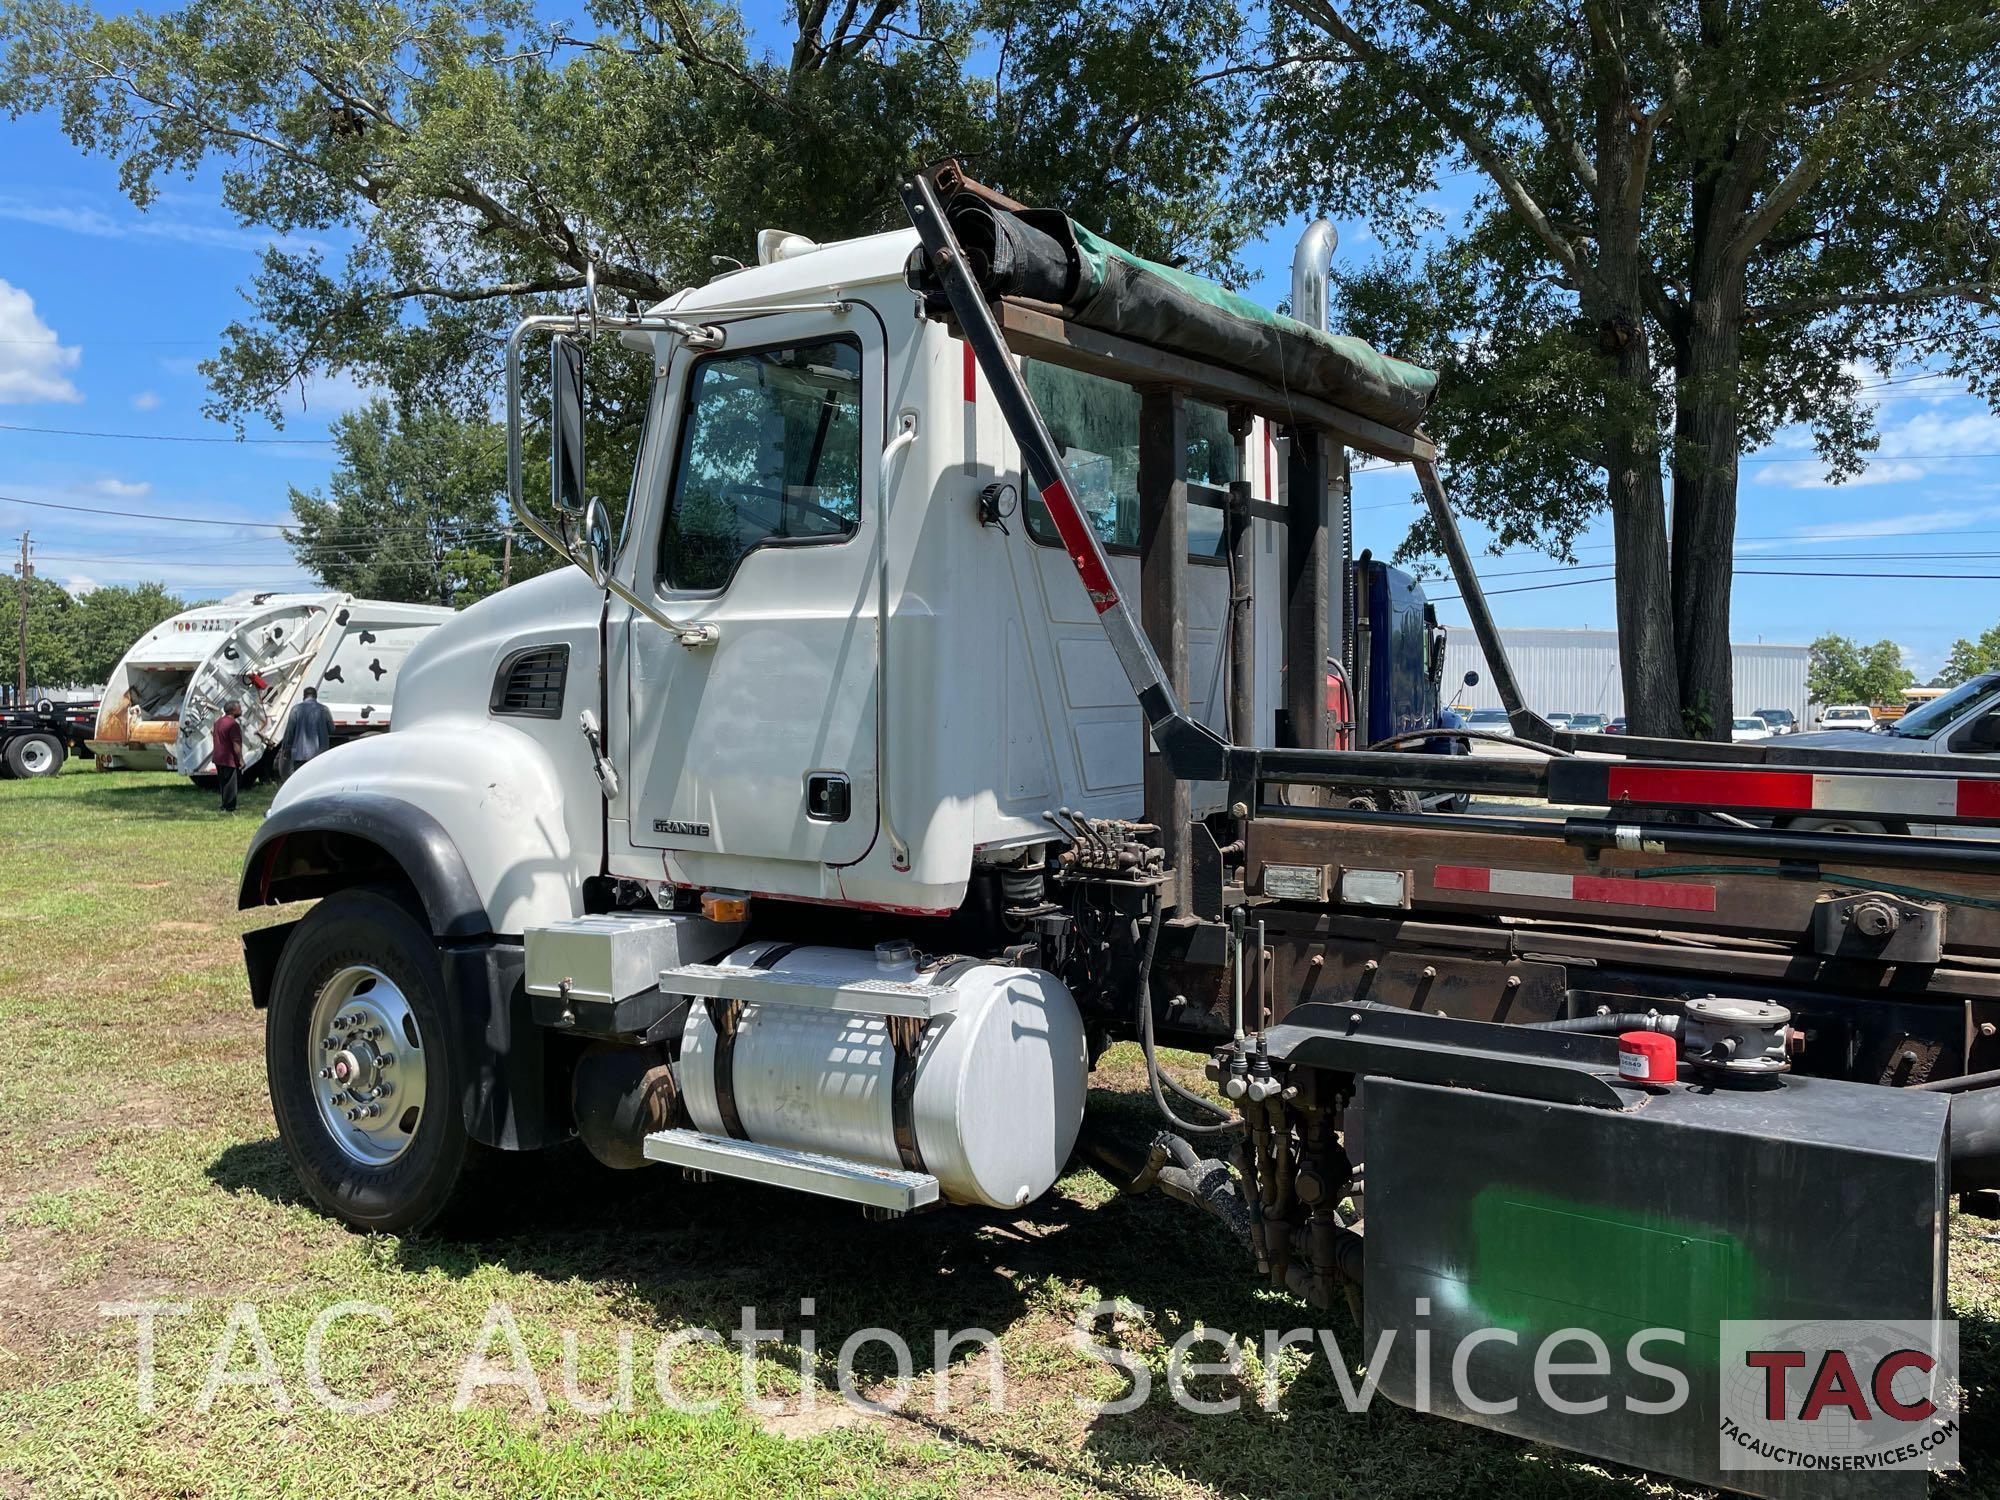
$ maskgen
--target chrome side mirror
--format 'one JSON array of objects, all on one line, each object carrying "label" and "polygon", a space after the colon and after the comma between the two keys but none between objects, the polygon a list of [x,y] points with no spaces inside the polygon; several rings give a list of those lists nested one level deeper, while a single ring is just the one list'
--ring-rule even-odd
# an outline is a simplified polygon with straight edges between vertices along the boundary
[{"label": "chrome side mirror", "polygon": [[557,511],[572,515],[583,515],[587,508],[584,444],[584,364],[582,347],[569,338],[558,336],[551,340],[551,496]]},{"label": "chrome side mirror", "polygon": [[610,573],[615,538],[607,511],[599,500],[591,498],[584,507],[581,528],[582,547],[579,561],[586,573],[598,587],[603,588]]}]

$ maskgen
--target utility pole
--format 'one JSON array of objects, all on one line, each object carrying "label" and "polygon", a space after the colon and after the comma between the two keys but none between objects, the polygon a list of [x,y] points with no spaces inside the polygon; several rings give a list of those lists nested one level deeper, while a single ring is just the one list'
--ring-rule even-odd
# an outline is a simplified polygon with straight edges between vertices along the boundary
[{"label": "utility pole", "polygon": [[28,697],[27,622],[29,586],[33,573],[31,558],[31,536],[25,529],[20,538],[20,559],[16,569],[19,575],[17,602],[18,648],[17,707],[25,705]]},{"label": "utility pole", "polygon": [[510,581],[513,544],[513,529],[511,523],[504,530],[501,586],[503,590],[509,586]]}]

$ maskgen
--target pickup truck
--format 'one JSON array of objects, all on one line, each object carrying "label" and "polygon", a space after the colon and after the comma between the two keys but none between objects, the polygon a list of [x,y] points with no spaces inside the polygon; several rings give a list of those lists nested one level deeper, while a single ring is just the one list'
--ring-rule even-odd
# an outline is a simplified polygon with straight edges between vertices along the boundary
[{"label": "pickup truck", "polygon": [[[1878,729],[1826,730],[1785,737],[1787,748],[1926,754],[2000,754],[2000,671],[1973,676],[1944,695],[1915,708]],[[1955,832],[1938,825],[1895,820],[1859,821],[1844,816],[1833,820],[1795,820],[1786,826],[1840,831],[1908,833],[1927,835]],[[1958,836],[1982,836],[1988,832],[1982,829],[1957,828]]]}]

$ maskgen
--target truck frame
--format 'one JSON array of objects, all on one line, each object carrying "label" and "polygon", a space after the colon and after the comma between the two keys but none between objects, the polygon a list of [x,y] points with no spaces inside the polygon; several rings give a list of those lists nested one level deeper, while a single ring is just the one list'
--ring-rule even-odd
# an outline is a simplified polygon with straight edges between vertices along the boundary
[{"label": "truck frame", "polygon": [[[1034,278],[1116,250],[973,183],[951,164],[904,183],[913,231],[826,247],[767,231],[757,265],[630,317],[583,312],[526,319],[508,343],[510,478],[518,521],[577,564],[486,600],[428,638],[405,665],[394,732],[310,765],[284,789],[246,857],[240,904],[318,904],[244,938],[281,1138],[314,1200],[357,1227],[409,1230],[451,1212],[478,1148],[533,1149],[576,1138],[614,1167],[660,1163],[848,1200],[875,1215],[1032,1200],[1078,1152],[1128,1190],[1156,1187],[1218,1216],[1268,1281],[1320,1307],[1357,1305],[1367,1338],[1422,1323],[1440,1360],[1463,1354],[1483,1389],[1529,1390],[1533,1332],[1649,1322],[1678,1334],[1690,1398],[1670,1415],[1436,1404],[1446,1415],[1684,1477],[1777,1495],[1828,1494],[1826,1475],[1720,1468],[1718,1319],[1944,1318],[1948,1196],[2000,1183],[2000,1093],[1940,1089],[1990,1066],[2000,978],[2000,845],[1759,826],[1753,818],[1918,810],[1937,823],[2000,822],[2000,780],[1980,766],[1555,733],[1522,706],[1412,406],[1264,376],[1181,335],[1212,313],[1222,341],[1309,354],[1407,396],[1423,375],[1125,256],[1130,326]],[[1327,662],[1356,665],[1329,598],[1349,450],[1412,464],[1517,733],[1543,763],[1426,754],[1427,728],[1348,752],[1328,749]],[[581,483],[581,341],[602,333],[647,354],[657,386],[622,540]],[[1086,1070],[1114,1040],[1139,1042],[1161,1127],[1148,1143],[1114,1139],[1083,1117]],[[552,337],[551,524],[522,503],[521,349]],[[1606,816],[1539,823],[1406,812],[1407,797],[1484,792],[1605,809]],[[1163,1045],[1205,1052],[1221,1099],[1180,1088],[1157,1063]],[[1375,1372],[1393,1399],[1427,1402],[1406,1341]],[[1870,1476],[1868,1493],[1921,1493],[1922,1472]],[[1089,440],[1116,417],[1134,463]]]}]

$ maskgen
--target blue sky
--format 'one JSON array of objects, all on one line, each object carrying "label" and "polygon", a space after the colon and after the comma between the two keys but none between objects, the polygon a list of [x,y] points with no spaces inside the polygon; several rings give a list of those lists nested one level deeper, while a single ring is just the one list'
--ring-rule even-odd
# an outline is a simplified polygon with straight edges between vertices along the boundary
[{"label": "blue sky", "polygon": [[[288,519],[287,487],[323,485],[331,469],[327,423],[363,397],[349,381],[317,381],[295,397],[282,433],[253,422],[248,435],[290,442],[240,445],[82,438],[11,430],[20,426],[177,437],[227,436],[198,411],[205,391],[196,363],[216,349],[221,328],[244,310],[243,294],[267,235],[230,222],[209,183],[176,183],[144,214],[123,199],[110,164],[77,155],[47,118],[0,123],[0,542],[10,562],[23,527],[33,530],[39,571],[74,588],[157,578],[190,598],[305,581],[272,523]],[[1802,642],[1828,631],[1899,641],[1920,674],[1934,672],[1954,639],[2000,622],[2000,585],[1963,576],[2000,571],[2000,417],[1960,387],[1905,369],[1870,373],[1884,444],[1861,479],[1830,487],[1802,432],[1786,432],[1745,462],[1734,618],[1737,639]],[[1537,553],[1485,559],[1482,570],[1502,624],[1611,627],[1615,624],[1608,568],[1568,574]],[[1408,476],[1392,472],[1356,476],[1357,546],[1393,552],[1411,515]],[[1275,230],[1253,253],[1251,294],[1271,304],[1286,296],[1294,224]],[[1374,249],[1359,226],[1342,224],[1342,260],[1365,261]],[[1759,570],[1894,574],[1884,579],[1757,576]],[[1608,526],[1582,538],[1584,564],[1609,557]],[[229,527],[174,524],[168,515],[231,519]],[[97,515],[47,506],[91,507],[136,515]],[[1448,624],[1464,619],[1449,602],[1439,611]],[[1580,576],[1606,581],[1550,589]]]}]

